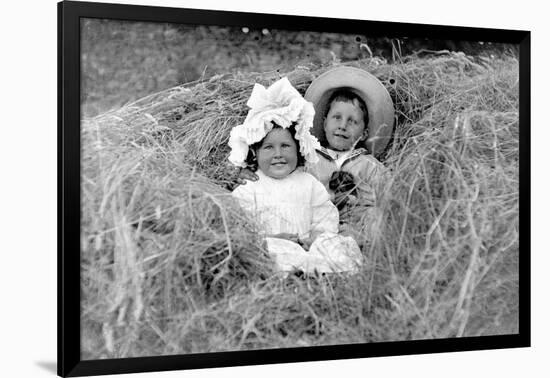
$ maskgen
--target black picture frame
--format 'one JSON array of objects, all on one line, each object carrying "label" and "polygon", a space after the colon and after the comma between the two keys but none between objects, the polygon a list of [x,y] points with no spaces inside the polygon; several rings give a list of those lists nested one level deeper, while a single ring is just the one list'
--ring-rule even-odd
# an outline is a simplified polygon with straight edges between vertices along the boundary
[{"label": "black picture frame", "polygon": [[[58,4],[58,374],[62,376],[76,376],[161,371],[231,366],[342,359],[524,347],[530,346],[530,132],[530,32],[526,31],[385,22],[260,14],[161,7],[63,1]],[[80,360],[80,268],[80,179],[80,30],[79,23],[81,18],[105,18],[119,20],[211,25],[238,26],[247,25],[252,28],[279,28],[325,32],[351,33],[363,29],[376,30],[376,34],[389,36],[406,34],[415,38],[428,38],[436,34],[441,39],[479,40],[518,44],[520,53],[520,204],[520,296],[519,334],[508,335],[390,342],[379,343],[213,353],[205,354],[98,360]]]}]

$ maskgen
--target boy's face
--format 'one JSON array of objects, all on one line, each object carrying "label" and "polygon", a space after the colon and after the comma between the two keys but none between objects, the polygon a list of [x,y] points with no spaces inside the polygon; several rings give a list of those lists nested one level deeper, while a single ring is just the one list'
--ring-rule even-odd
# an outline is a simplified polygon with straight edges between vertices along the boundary
[{"label": "boy's face", "polygon": [[357,105],[350,102],[336,101],[330,105],[330,109],[324,121],[324,130],[326,138],[330,148],[341,151],[350,150],[358,139],[365,139],[366,135],[365,130],[364,115]]},{"label": "boy's face", "polygon": [[273,128],[264,139],[261,145],[256,152],[259,169],[268,176],[278,179],[286,177],[296,169],[298,161],[298,155],[297,144],[288,130],[280,128]]}]

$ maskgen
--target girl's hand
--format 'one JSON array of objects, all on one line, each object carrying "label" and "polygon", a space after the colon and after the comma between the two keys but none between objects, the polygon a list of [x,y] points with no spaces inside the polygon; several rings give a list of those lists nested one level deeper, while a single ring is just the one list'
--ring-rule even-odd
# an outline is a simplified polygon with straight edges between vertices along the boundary
[{"label": "girl's hand", "polygon": [[299,237],[298,243],[302,246],[304,250],[309,251],[310,248],[314,241],[316,240],[318,236],[322,234],[322,231],[316,230],[312,230],[309,235],[309,237]]},{"label": "girl's hand", "polygon": [[308,251],[313,243],[315,238],[309,237],[306,238],[301,238],[298,240],[298,244],[300,244],[304,250]]},{"label": "girl's hand", "polygon": [[298,235],[297,234],[283,233],[280,233],[276,234],[271,234],[266,236],[270,237],[284,239],[298,243],[299,241]]}]

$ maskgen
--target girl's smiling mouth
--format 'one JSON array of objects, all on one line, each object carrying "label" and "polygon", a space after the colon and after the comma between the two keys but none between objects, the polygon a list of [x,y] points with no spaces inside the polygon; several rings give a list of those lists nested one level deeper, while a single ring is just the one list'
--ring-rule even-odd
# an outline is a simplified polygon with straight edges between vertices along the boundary
[{"label": "girl's smiling mouth", "polygon": [[334,133],[333,136],[340,138],[347,139],[348,139],[350,138],[346,135],[338,133]]}]

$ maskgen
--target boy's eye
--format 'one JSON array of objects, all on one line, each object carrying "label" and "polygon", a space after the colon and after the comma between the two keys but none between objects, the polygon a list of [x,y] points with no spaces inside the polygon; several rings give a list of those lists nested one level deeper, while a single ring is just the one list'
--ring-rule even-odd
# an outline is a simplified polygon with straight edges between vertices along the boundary
[{"label": "boy's eye", "polygon": [[356,126],[360,123],[359,122],[357,119],[349,119],[349,121],[348,122],[354,126]]}]

